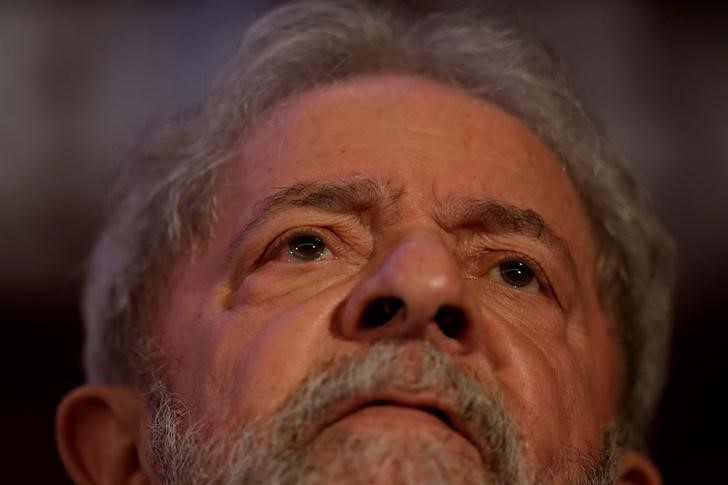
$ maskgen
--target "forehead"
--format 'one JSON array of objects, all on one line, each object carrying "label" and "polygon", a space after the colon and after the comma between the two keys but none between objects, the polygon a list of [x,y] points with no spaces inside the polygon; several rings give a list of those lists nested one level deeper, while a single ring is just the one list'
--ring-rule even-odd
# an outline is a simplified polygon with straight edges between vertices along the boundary
[{"label": "forehead", "polygon": [[341,182],[360,176],[374,177],[400,189],[413,204],[442,203],[453,197],[472,197],[503,202],[536,211],[572,245],[581,249],[591,258],[594,246],[581,202],[561,163],[529,128],[494,104],[432,80],[402,75],[377,75],[352,79],[312,90],[289,98],[264,115],[246,136],[243,151],[231,173],[238,211],[242,218],[248,218],[256,202],[284,186],[315,181]]}]

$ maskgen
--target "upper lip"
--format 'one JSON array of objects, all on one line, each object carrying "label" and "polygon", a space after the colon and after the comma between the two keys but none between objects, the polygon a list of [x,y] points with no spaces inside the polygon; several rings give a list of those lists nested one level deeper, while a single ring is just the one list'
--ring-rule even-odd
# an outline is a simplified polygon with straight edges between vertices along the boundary
[{"label": "upper lip", "polygon": [[470,423],[462,417],[446,399],[432,392],[410,392],[393,389],[357,396],[343,401],[336,405],[319,424],[313,428],[310,439],[325,428],[358,411],[372,405],[389,405],[407,407],[424,411],[432,414],[443,421],[443,423],[467,440],[479,453],[484,458],[482,444],[476,438],[477,434]]}]

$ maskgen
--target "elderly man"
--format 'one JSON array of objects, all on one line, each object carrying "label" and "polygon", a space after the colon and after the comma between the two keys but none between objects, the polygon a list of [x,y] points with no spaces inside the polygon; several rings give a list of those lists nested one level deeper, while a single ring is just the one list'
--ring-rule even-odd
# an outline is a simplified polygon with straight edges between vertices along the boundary
[{"label": "elderly man", "polygon": [[69,394],[58,408],[58,439],[63,462],[77,483],[197,483],[658,484],[661,478],[646,454],[643,439],[662,385],[668,340],[672,269],[671,244],[647,205],[644,194],[570,92],[553,59],[506,27],[497,26],[477,8],[422,12],[352,1],[308,1],[285,6],[260,19],[246,34],[241,49],[205,106],[174,118],[151,138],[119,184],[118,202],[93,256],[85,298],[87,384]]}]

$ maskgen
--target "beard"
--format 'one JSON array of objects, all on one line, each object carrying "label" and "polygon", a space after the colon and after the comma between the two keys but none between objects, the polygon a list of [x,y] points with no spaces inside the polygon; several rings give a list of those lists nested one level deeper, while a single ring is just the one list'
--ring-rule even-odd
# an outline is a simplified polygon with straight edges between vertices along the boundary
[{"label": "beard", "polygon": [[[402,484],[468,484],[499,485],[552,484],[559,475],[559,483],[578,485],[614,484],[618,451],[613,432],[606,435],[602,449],[589,453],[571,451],[552,462],[550,467],[527,472],[522,452],[523,446],[501,396],[493,392],[485,392],[471,372],[457,367],[445,353],[427,342],[377,342],[359,355],[331,361],[310,373],[269,419],[245,423],[238,432],[221,436],[203,419],[195,419],[184,402],[170,392],[161,378],[151,388],[147,398],[151,409],[148,425],[151,464],[157,481],[164,484],[267,484],[284,485],[397,483]],[[352,430],[341,426],[328,426],[315,436],[309,436],[311,429],[322,422],[343,400],[386,390],[433,393],[444,400],[461,421],[469,423],[474,432],[473,443],[484,454],[464,453],[451,445],[452,431],[413,427],[398,434],[377,428]]]}]

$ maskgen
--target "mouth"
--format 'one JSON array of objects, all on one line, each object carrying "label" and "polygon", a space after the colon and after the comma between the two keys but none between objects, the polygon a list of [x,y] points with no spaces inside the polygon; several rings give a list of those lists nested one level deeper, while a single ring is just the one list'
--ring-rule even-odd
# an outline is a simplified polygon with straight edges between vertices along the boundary
[{"label": "mouth", "polygon": [[464,440],[477,451],[483,459],[483,450],[476,439],[470,424],[455,411],[454,407],[435,394],[429,393],[419,393],[413,394],[395,391],[357,397],[339,404],[327,414],[328,418],[319,423],[309,437],[309,441],[327,428],[344,421],[357,420],[363,425],[418,427],[423,426],[435,427],[448,430]]},{"label": "mouth", "polygon": [[391,400],[375,400],[366,403],[357,409],[353,410],[349,415],[363,411],[367,411],[372,410],[376,411],[385,410],[397,410],[423,413],[432,417],[449,428],[453,428],[451,419],[446,411],[434,405],[422,405],[414,406]]}]

